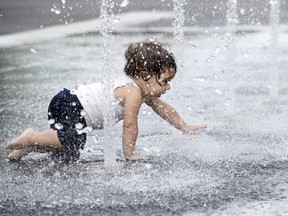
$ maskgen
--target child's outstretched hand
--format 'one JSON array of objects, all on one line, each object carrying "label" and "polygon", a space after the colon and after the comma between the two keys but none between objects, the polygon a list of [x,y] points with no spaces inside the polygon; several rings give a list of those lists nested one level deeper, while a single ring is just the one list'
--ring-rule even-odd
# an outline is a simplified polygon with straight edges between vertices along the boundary
[{"label": "child's outstretched hand", "polygon": [[134,161],[147,160],[148,158],[149,157],[144,154],[140,152],[134,152],[132,156],[131,154],[131,156],[126,158],[127,161]]},{"label": "child's outstretched hand", "polygon": [[183,131],[184,133],[188,133],[190,134],[195,133],[196,130],[203,129],[209,127],[205,124],[201,124],[203,125],[187,125]]}]

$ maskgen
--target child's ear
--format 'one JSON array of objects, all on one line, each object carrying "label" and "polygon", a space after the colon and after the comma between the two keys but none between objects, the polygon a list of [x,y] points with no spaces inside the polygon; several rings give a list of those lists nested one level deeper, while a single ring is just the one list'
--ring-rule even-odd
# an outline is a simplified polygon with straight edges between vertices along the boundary
[{"label": "child's ear", "polygon": [[143,72],[142,70],[141,76],[142,74],[142,78],[144,81],[148,81],[151,77],[151,76],[148,71],[144,70]]}]

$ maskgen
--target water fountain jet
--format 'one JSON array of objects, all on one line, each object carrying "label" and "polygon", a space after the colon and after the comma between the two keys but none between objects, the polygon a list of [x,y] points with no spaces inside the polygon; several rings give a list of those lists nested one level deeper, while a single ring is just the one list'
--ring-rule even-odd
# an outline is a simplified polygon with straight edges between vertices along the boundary
[{"label": "water fountain jet", "polygon": [[235,88],[236,90],[235,83],[236,83],[235,76],[235,65],[236,47],[235,38],[236,30],[236,26],[238,22],[237,7],[237,0],[228,0],[228,8],[226,14],[227,27],[227,31],[225,37],[227,44],[227,50],[226,55],[227,53],[226,63],[227,67],[226,68],[227,80],[226,99],[226,103],[225,103],[228,115],[234,115],[235,113]]},{"label": "water fountain jet", "polygon": [[112,50],[113,38],[112,34],[113,30],[113,26],[111,18],[113,14],[113,8],[114,4],[113,0],[102,0],[101,7],[101,29],[100,31],[103,37],[102,49],[103,53],[103,80],[105,87],[105,92],[107,92],[106,99],[107,100],[103,101],[104,107],[102,110],[104,122],[103,121],[104,133],[104,163],[105,167],[110,167],[115,165],[116,161],[115,138],[114,126],[115,124],[114,119],[115,121],[114,97],[112,84],[109,80],[111,75],[113,72],[113,52]]},{"label": "water fountain jet", "polygon": [[280,11],[280,0],[270,0],[269,3],[271,7],[270,12],[270,31],[271,29],[270,35],[271,39],[270,44],[270,52],[271,66],[269,76],[269,86],[270,92],[269,90],[270,99],[274,99],[278,98],[279,92],[279,80],[278,59],[278,50],[279,30],[279,25],[280,19],[279,15]]},{"label": "water fountain jet", "polygon": [[176,58],[176,60],[178,67],[178,71],[177,78],[178,76],[178,81],[181,82],[182,78],[182,71],[184,59],[183,58],[183,52],[184,46],[183,48],[184,33],[184,29],[183,29],[185,21],[184,9],[185,3],[186,5],[186,0],[173,0],[174,6],[173,8],[174,12],[174,19],[172,24],[173,28],[173,36],[174,34],[173,41],[173,46],[172,48]]}]

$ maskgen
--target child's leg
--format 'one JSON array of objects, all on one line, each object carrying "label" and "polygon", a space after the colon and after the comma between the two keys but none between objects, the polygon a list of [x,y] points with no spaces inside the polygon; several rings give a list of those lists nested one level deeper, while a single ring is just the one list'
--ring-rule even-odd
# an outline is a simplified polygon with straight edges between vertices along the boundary
[{"label": "child's leg", "polygon": [[18,137],[14,140],[7,144],[5,147],[12,150],[15,149],[17,150],[29,148],[34,148],[34,150],[41,150],[56,149],[60,150],[62,147],[61,143],[58,138],[56,130],[49,130],[41,132],[38,132],[32,129],[27,129]]}]

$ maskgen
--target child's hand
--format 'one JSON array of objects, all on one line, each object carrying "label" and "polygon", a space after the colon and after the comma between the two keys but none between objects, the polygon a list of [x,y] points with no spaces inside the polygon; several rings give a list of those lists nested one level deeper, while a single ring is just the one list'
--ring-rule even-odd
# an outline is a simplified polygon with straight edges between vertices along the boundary
[{"label": "child's hand", "polygon": [[201,124],[203,125],[187,125],[183,131],[184,133],[188,133],[192,134],[193,133],[197,130],[199,129],[203,129],[209,127],[205,124]]},{"label": "child's hand", "polygon": [[131,154],[131,156],[126,158],[127,161],[133,161],[146,160],[149,158],[144,154],[140,152],[134,152],[132,156]]}]

